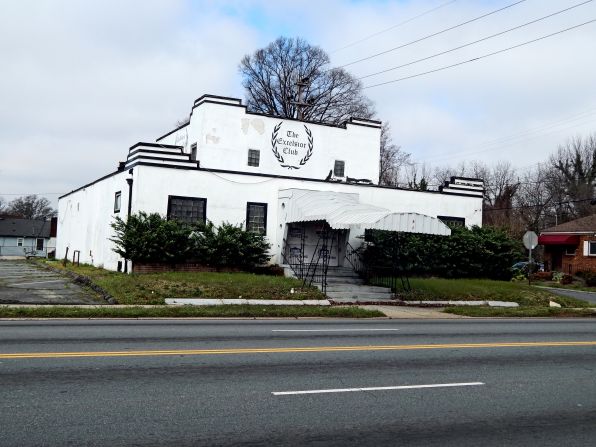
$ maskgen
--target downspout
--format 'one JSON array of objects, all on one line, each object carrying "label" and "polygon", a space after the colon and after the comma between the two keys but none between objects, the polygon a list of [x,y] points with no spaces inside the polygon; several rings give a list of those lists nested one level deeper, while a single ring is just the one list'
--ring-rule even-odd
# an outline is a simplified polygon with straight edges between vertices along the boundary
[{"label": "downspout", "polygon": [[[127,217],[127,222],[129,218],[130,218],[132,206],[132,196],[133,178],[131,177],[126,179],[128,186],[129,191],[128,192],[128,198]],[[129,260],[125,259],[124,268],[124,273],[128,273],[128,261]]]}]

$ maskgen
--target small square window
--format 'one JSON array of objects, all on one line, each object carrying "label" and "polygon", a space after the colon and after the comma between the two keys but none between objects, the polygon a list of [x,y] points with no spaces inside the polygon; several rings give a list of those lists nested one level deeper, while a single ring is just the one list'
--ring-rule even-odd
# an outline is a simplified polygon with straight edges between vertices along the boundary
[{"label": "small square window", "polygon": [[116,213],[120,212],[121,206],[121,191],[119,191],[115,193],[114,202],[114,213]]},{"label": "small square window", "polygon": [[334,164],[334,170],[333,172],[335,177],[344,177],[345,166],[345,162],[344,161],[336,160]]},{"label": "small square window", "polygon": [[248,151],[248,166],[258,167],[260,162],[260,150],[250,149]]},{"label": "small square window", "polygon": [[18,247],[22,247],[24,243],[24,239],[22,238],[18,238],[17,241],[17,245]]},{"label": "small square window", "polygon": [[259,203],[247,202],[247,208],[246,227],[247,231],[263,234],[266,234],[267,216],[267,203]]}]

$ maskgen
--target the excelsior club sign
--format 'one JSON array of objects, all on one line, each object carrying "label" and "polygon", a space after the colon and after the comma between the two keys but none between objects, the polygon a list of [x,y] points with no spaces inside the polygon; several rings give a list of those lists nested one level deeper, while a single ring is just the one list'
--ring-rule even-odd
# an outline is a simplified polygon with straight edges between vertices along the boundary
[{"label": "the excelsior club sign", "polygon": [[271,141],[272,145],[272,150],[274,155],[282,167],[289,169],[299,169],[306,164],[311,157],[313,152],[313,137],[309,128],[305,124],[303,127],[291,126],[281,120],[274,128]]}]

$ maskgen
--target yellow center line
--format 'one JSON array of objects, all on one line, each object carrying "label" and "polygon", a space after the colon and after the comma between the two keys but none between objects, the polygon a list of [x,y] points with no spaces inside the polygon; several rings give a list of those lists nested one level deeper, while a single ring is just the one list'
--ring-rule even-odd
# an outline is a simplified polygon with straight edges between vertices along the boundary
[{"label": "yellow center line", "polygon": [[391,351],[414,350],[447,349],[466,349],[489,348],[520,347],[539,347],[596,346],[596,341],[565,341],[559,342],[551,341],[549,342],[519,342],[485,343],[437,344],[395,345],[332,346],[302,347],[264,348],[238,348],[216,349],[145,350],[129,351],[48,352],[12,353],[0,353],[0,359],[31,359],[54,358],[98,357],[159,356],[194,355],[224,355],[270,353],[300,353],[323,352],[368,351]]}]

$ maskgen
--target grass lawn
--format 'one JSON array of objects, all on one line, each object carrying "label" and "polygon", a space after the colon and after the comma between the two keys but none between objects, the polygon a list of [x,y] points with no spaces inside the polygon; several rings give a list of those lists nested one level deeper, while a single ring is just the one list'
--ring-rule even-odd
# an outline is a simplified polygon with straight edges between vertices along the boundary
[{"label": "grass lawn", "polygon": [[0,305],[0,318],[153,318],[157,317],[164,318],[219,317],[227,318],[240,317],[300,317],[363,318],[384,317],[384,313],[374,310],[366,310],[355,306],[343,307],[311,306],[265,306],[228,305],[224,306],[167,306],[150,308],[140,307],[125,307],[121,308],[108,306],[91,308],[71,306],[6,307]]},{"label": "grass lawn", "polygon": [[560,308],[540,307],[536,306],[530,307],[506,308],[500,308],[481,306],[477,307],[467,306],[456,306],[446,308],[444,312],[460,315],[475,317],[596,317],[596,309],[580,309]]},{"label": "grass lawn", "polygon": [[[76,266],[70,263],[65,267],[58,261],[46,261],[47,265],[60,269],[66,269],[88,277],[95,283],[115,298],[119,304],[164,304],[164,298],[237,298],[241,297],[247,299],[325,299],[324,295],[315,287],[311,287],[300,290],[302,282],[296,279],[279,276],[258,275],[247,273],[226,273],[204,272],[195,273],[183,272],[177,272],[142,274],[126,274],[106,270],[87,265]],[[292,287],[296,293],[291,293]]]},{"label": "grass lawn", "polygon": [[513,282],[478,279],[453,279],[431,278],[411,278],[410,283],[413,291],[399,293],[400,298],[406,300],[487,300],[516,302],[521,306],[529,306],[548,307],[550,301],[555,301],[563,307],[590,307],[590,304],[582,300],[554,295],[547,290],[529,286],[526,282]]}]

